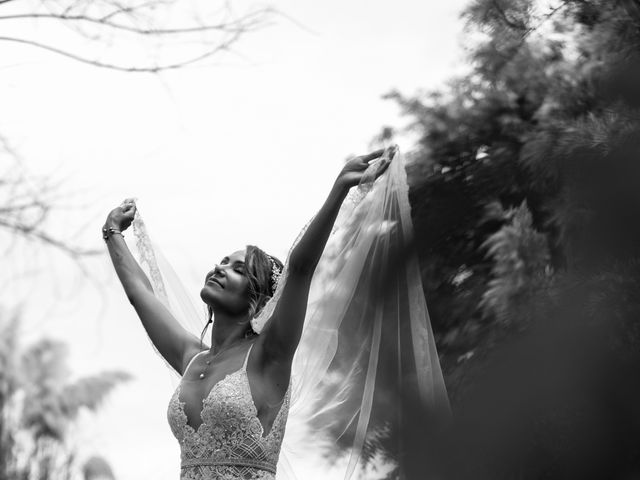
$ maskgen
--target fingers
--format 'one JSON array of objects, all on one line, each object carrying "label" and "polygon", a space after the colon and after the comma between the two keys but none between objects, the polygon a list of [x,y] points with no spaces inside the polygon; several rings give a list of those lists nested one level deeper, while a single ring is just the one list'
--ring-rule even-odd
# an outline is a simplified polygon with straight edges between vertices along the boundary
[{"label": "fingers", "polygon": [[376,172],[376,178],[378,178],[380,176],[387,170],[391,163],[390,161],[383,161],[379,168]]},{"label": "fingers", "polygon": [[135,199],[131,198],[126,198],[115,210],[119,210],[119,214],[128,219],[132,219],[135,217],[136,209]]},{"label": "fingers", "polygon": [[368,154],[361,157],[363,161],[368,162],[377,158],[381,157],[385,151],[385,149],[380,149]]},{"label": "fingers", "polygon": [[133,198],[127,198],[122,202],[120,206],[123,210],[127,210],[132,208],[135,209],[136,207],[135,199]]}]

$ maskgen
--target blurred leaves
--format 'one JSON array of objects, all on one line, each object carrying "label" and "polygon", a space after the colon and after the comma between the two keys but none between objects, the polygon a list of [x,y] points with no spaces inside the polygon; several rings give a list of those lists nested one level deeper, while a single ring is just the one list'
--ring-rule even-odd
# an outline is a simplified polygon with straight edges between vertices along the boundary
[{"label": "blurred leaves", "polygon": [[0,399],[0,435],[1,449],[0,478],[10,480],[36,478],[42,480],[62,478],[71,473],[75,460],[73,443],[69,437],[70,430],[82,411],[97,411],[104,400],[113,389],[131,378],[129,374],[119,371],[105,372],[71,381],[67,358],[68,352],[65,344],[45,338],[25,348],[19,342],[19,316],[2,312],[0,319]]},{"label": "blurred leaves", "polygon": [[545,279],[550,259],[546,242],[546,237],[533,229],[531,215],[524,201],[518,208],[502,211],[500,205],[489,205],[489,218],[494,220],[497,214],[509,223],[488,237],[483,246],[487,248],[488,255],[493,258],[494,265],[492,271],[493,278],[489,282],[479,305],[487,317],[492,317],[500,322],[507,323],[517,321],[525,323],[526,312],[520,311],[519,306],[528,303],[529,298],[545,287]]},{"label": "blurred leaves", "polygon": [[83,472],[84,480],[115,480],[115,477],[111,468],[111,467],[106,460],[99,456],[93,456],[86,460],[82,468]]}]

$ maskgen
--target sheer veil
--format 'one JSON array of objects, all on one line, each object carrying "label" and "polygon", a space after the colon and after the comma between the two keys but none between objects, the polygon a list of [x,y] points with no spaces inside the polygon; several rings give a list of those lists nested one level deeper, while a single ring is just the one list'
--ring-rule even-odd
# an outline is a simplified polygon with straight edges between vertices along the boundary
[{"label": "sheer veil", "polygon": [[[413,236],[404,156],[394,150],[388,150],[381,161],[371,165],[360,185],[352,190],[343,204],[312,281],[302,337],[293,362],[291,405],[277,478],[295,478],[296,457],[293,445],[301,441],[310,448],[323,447],[330,453],[346,456],[344,479],[350,479],[363,456],[370,460],[378,449],[386,452],[385,458],[392,458],[399,479],[409,476],[410,464],[425,460],[408,453],[407,443],[439,421],[449,417],[449,405],[423,291],[419,266],[413,247]],[[156,293],[186,328],[198,336],[204,324],[204,317],[167,262],[152,243],[142,220],[138,214],[133,223],[141,263],[146,268]],[[254,328],[259,331],[269,319],[287,282],[287,261],[274,296],[254,320]],[[387,171],[374,182],[376,170],[384,162],[390,162]],[[297,470],[299,479],[305,473]]]}]

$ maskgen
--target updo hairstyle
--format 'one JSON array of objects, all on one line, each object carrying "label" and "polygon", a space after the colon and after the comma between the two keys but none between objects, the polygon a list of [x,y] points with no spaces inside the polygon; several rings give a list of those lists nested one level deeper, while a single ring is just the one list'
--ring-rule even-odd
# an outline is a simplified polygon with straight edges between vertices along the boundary
[{"label": "updo hairstyle", "polygon": [[247,245],[245,257],[245,273],[248,278],[249,284],[248,288],[250,305],[249,309],[250,317],[255,318],[259,313],[267,302],[274,294],[276,286],[273,280],[273,264],[274,262],[279,272],[282,272],[283,266],[282,262],[275,257],[269,255],[258,247],[251,245]]},{"label": "updo hairstyle", "polygon": [[[273,261],[281,274],[283,268],[283,264],[278,258],[271,256],[256,246],[250,245],[246,245],[244,272],[248,279],[249,309],[249,314],[250,318],[255,318],[260,312],[270,298],[274,295],[276,286],[273,280]],[[208,308],[208,321],[203,330],[200,339],[201,347],[207,327],[212,322],[213,310],[210,305]],[[250,323],[247,331],[247,335],[255,335]]]}]

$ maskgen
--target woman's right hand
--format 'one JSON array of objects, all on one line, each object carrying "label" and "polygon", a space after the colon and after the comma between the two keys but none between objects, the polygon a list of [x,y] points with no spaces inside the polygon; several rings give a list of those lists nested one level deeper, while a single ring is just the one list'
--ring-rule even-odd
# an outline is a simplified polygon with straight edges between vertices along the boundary
[{"label": "woman's right hand", "polygon": [[135,200],[131,198],[124,200],[122,204],[112,210],[108,215],[105,223],[105,227],[110,228],[114,228],[122,232],[126,230],[131,224],[135,216],[136,210]]}]

